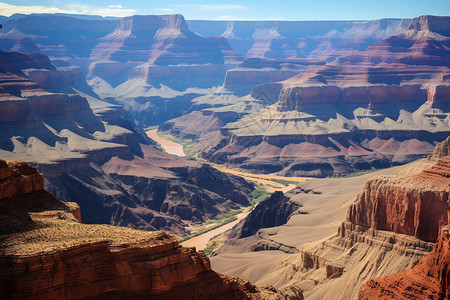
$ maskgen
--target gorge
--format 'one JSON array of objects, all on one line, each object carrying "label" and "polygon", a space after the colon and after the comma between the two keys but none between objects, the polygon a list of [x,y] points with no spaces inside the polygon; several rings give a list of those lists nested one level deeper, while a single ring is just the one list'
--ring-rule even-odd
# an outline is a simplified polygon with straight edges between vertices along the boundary
[{"label": "gorge", "polygon": [[[182,14],[158,15],[135,15],[118,18],[69,14],[31,13],[2,17],[0,32],[0,299],[116,299],[131,296],[141,299],[449,299],[450,138],[450,16],[421,15],[414,18],[355,21],[239,21],[185,20]],[[208,233],[208,251],[182,246],[181,241],[225,224],[225,228]]]}]

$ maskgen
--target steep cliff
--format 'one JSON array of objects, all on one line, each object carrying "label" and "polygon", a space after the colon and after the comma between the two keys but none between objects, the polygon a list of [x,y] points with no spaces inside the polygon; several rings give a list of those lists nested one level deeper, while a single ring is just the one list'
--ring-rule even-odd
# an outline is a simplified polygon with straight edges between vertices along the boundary
[{"label": "steep cliff", "polygon": [[[38,173],[36,169],[23,162],[15,161],[8,161],[0,160],[0,235],[3,235],[32,229],[35,225],[30,215],[37,217],[57,216],[74,220],[81,221],[81,216],[79,206],[70,202],[64,203],[58,200],[50,193],[44,189],[44,179],[42,174]],[[52,212],[46,212],[48,210]]]},{"label": "steep cliff", "polygon": [[448,220],[450,184],[450,156],[441,158],[433,167],[414,176],[401,178],[389,177],[378,177],[367,182],[363,190],[359,195],[357,201],[349,209],[347,220],[353,224],[375,229],[395,232],[410,235],[420,239],[432,242],[436,241],[441,226],[448,224]]},{"label": "steep cliff", "polygon": [[[450,157],[446,155],[431,167],[415,175],[403,176],[377,177],[368,181],[354,203],[349,208],[346,221],[339,227],[338,236],[329,239],[317,246],[302,252],[303,279],[312,278],[318,274],[317,270],[326,269],[328,274],[336,273],[333,277],[340,279],[332,281],[324,280],[323,285],[304,295],[316,295],[324,293],[325,298],[344,299],[348,297],[355,297],[360,285],[373,278],[389,275],[386,279],[377,279],[368,283],[362,287],[358,294],[360,299],[374,299],[378,297],[389,299],[398,297],[413,298],[429,296],[433,299],[438,299],[446,290],[448,262],[448,231],[447,227],[450,210],[448,198],[450,183],[449,175]],[[431,254],[426,257],[436,241],[439,241]],[[338,286],[346,281],[345,289]],[[410,268],[404,273],[394,274]],[[417,264],[422,257],[421,263]]]},{"label": "steep cliff", "polygon": [[437,144],[434,151],[432,155],[432,158],[437,159],[450,155],[450,135],[447,139]]},{"label": "steep cliff", "polygon": [[442,227],[436,244],[431,253],[420,261],[416,266],[403,272],[395,274],[382,278],[373,279],[362,285],[356,299],[446,299],[450,298],[450,275],[449,271],[450,261],[449,225]]},{"label": "steep cliff", "polygon": [[[196,252],[194,248],[182,248],[174,238],[162,232],[137,231],[129,228],[100,225],[87,225],[78,223],[80,219],[78,206],[60,201],[43,189],[43,177],[32,167],[22,162],[10,162],[0,161],[0,217],[2,233],[0,247],[0,298],[5,299],[46,299],[50,298],[69,299],[116,299],[128,296],[157,299],[208,299],[212,298],[227,299],[287,299],[272,287],[259,288],[247,281],[218,274],[211,269],[209,259],[201,252]],[[5,227],[13,230],[5,232]],[[296,299],[302,299],[300,294]]]},{"label": "steep cliff", "polygon": [[292,201],[283,194],[283,192],[275,192],[270,197],[258,204],[256,208],[246,217],[242,225],[239,238],[244,238],[255,234],[259,229],[278,226],[288,223],[287,222],[293,213],[297,212],[301,205]]},{"label": "steep cliff", "polygon": [[[227,162],[238,168],[264,173],[277,172],[284,175],[303,176],[326,176],[346,174],[360,170],[387,167],[411,161],[430,154],[435,144],[445,139],[450,131],[448,94],[450,86],[448,17],[423,16],[416,19],[404,32],[376,43],[363,51],[354,51],[322,66],[313,66],[295,76],[276,85],[269,83],[254,88],[251,94],[278,95],[276,103],[258,111],[244,115],[235,121],[227,124],[220,130],[220,135],[211,143],[204,143],[201,139],[193,149],[205,158],[218,163]],[[302,153],[301,157],[293,153]]]}]

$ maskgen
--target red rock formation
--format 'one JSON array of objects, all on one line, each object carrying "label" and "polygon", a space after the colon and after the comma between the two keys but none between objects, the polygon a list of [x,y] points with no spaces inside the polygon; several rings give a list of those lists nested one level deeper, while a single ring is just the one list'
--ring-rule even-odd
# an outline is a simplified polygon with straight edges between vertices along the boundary
[{"label": "red rock formation", "polygon": [[[64,208],[69,208],[43,189],[43,176],[26,163],[0,161],[0,229],[4,229],[4,221],[12,222],[16,226],[26,220],[29,226],[2,236],[0,247],[0,299],[116,299],[129,296],[140,298],[165,299],[286,299],[272,287],[257,288],[249,282],[240,279],[221,275],[211,270],[209,259],[201,252],[196,252],[194,248],[184,248],[172,237],[163,232],[136,231],[131,229],[101,225],[85,225],[79,223],[79,210],[74,212],[74,216],[78,218],[78,222],[64,215]],[[32,218],[23,216],[29,212]]]},{"label": "red rock formation", "polygon": [[66,218],[74,218],[81,222],[81,218],[80,209],[78,205],[71,203],[64,203],[58,200],[50,193],[44,190],[44,180],[43,175],[37,172],[37,170],[24,162],[0,160],[0,234],[3,234],[18,231],[32,227],[32,222],[28,213],[40,214],[43,210],[52,209],[55,214],[65,215]]},{"label": "red rock formation", "polygon": [[441,226],[448,224],[449,216],[450,172],[450,156],[446,156],[438,161],[433,167],[413,176],[399,178],[383,176],[368,181],[365,185],[356,202],[349,209],[347,220],[354,224],[380,230],[385,230],[410,235],[423,240],[434,242],[437,238]]},{"label": "red rock formation", "polygon": [[357,300],[382,299],[450,299],[450,236],[449,234],[450,226],[444,226],[441,230],[437,243],[433,250],[428,256],[424,258],[413,268],[400,273],[381,278],[373,279],[362,285],[358,293]]},{"label": "red rock formation", "polygon": [[145,239],[135,242],[128,242],[126,237],[120,242],[108,239],[101,241],[81,244],[48,252],[19,255],[15,255],[2,248],[6,253],[0,259],[0,294],[3,299],[40,299],[59,298],[82,299],[117,298],[131,296],[142,298],[165,299],[282,299],[281,295],[273,289],[259,289],[247,281],[220,275],[211,270],[209,259],[202,252],[198,253],[194,248],[182,248],[173,238],[162,232],[148,232]]}]

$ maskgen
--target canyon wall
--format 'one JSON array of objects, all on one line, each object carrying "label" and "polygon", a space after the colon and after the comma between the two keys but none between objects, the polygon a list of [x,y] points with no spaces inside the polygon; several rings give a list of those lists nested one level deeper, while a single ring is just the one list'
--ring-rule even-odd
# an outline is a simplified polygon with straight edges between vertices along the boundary
[{"label": "canyon wall", "polygon": [[278,83],[266,83],[254,87],[251,96],[265,100],[266,106],[256,111],[247,110],[242,116],[222,127],[213,141],[206,142],[206,134],[196,140],[193,150],[204,158],[219,163],[226,163],[243,170],[261,173],[274,173],[291,176],[322,176],[343,175],[357,171],[388,167],[408,162],[431,154],[435,144],[445,139],[450,131],[449,118],[450,104],[447,96],[450,90],[448,57],[449,31],[441,29],[449,26],[448,17],[422,16],[413,20],[412,25],[403,32],[383,40],[361,51],[354,51],[324,65],[312,65],[295,76]]},{"label": "canyon wall", "polygon": [[440,227],[448,223],[448,202],[450,189],[448,185],[450,159],[447,155],[438,161],[435,166],[411,178],[401,178],[379,177],[367,182],[363,190],[359,195],[356,203],[350,206],[347,218],[352,224],[409,235],[424,240],[432,242],[436,241],[438,236]]},{"label": "canyon wall", "polygon": [[[140,298],[165,299],[184,299],[188,298],[203,299],[217,298],[224,299],[287,299],[272,287],[257,287],[247,281],[236,278],[221,275],[211,270],[209,259],[201,252],[196,252],[194,248],[182,248],[174,238],[163,232],[138,231],[127,228],[102,225],[89,225],[81,224],[79,207],[75,204],[61,202],[45,190],[43,176],[34,168],[23,162],[0,160],[0,218],[2,234],[0,249],[0,298],[5,299],[46,299],[50,298],[67,299],[116,299],[129,296]],[[303,299],[300,293],[296,299]]]},{"label": "canyon wall", "polygon": [[[81,222],[81,215],[79,206],[72,202],[64,203],[58,200],[50,193],[44,189],[44,178],[42,174],[38,173],[36,169],[23,162],[17,161],[8,161],[0,160],[0,234],[7,234],[32,229],[34,225],[30,215],[51,215],[74,220]],[[49,213],[42,213],[47,210],[53,210]]]},{"label": "canyon wall", "polygon": [[428,256],[424,258],[414,267],[403,272],[387,276],[387,277],[373,279],[362,285],[357,295],[357,299],[415,299],[419,298],[436,299],[448,299],[450,296],[450,272],[449,274],[450,259],[449,226],[442,226],[438,239],[432,252]]}]

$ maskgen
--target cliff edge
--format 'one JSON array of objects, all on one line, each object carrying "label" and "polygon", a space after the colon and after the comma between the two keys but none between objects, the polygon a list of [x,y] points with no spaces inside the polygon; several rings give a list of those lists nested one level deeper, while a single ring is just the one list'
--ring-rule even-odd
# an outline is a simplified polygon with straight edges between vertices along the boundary
[{"label": "cliff edge", "polygon": [[34,168],[22,162],[0,160],[0,227],[5,232],[0,232],[0,299],[121,299],[125,296],[132,296],[140,298],[165,299],[285,299],[285,297],[272,287],[259,288],[247,281],[218,274],[211,269],[209,260],[202,252],[198,252],[193,248],[183,248],[172,236],[160,231],[140,231],[128,228],[105,225],[89,225],[80,223],[81,218],[77,204],[61,202],[45,190],[43,176]]}]

